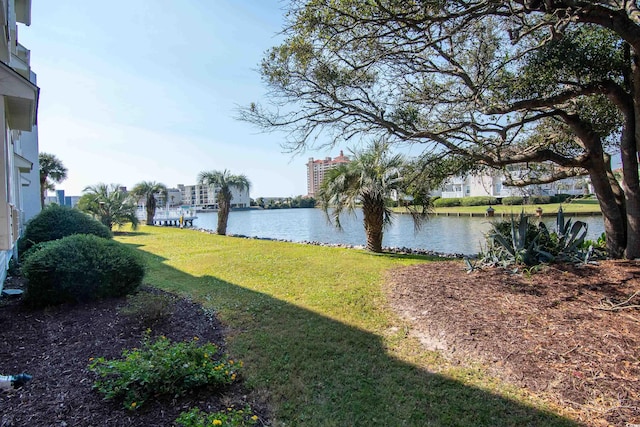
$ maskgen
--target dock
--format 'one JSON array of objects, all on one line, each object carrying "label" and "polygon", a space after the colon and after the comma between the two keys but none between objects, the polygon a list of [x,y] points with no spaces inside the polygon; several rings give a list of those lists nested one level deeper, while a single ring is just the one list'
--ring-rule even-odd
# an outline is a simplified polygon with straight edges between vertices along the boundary
[{"label": "dock", "polygon": [[[195,207],[187,206],[181,206],[183,207],[176,208],[160,209],[156,210],[153,221],[153,225],[162,226],[193,227],[193,222],[197,217]],[[139,220],[146,221],[146,210],[143,208],[139,208],[136,213],[136,215]]]}]

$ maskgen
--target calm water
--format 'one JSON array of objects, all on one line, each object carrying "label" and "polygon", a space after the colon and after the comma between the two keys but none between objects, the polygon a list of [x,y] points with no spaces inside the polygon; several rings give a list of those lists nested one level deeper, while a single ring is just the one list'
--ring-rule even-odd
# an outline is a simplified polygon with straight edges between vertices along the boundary
[{"label": "calm water", "polygon": [[[346,215],[341,219],[343,230],[338,230],[326,220],[324,213],[319,209],[282,209],[280,210],[257,210],[231,211],[229,218],[227,233],[287,240],[298,242],[305,241],[314,241],[326,243],[339,243],[363,246],[366,242],[361,213],[355,215]],[[425,223],[419,232],[415,233],[410,215],[395,215],[393,224],[385,230],[383,241],[383,247],[407,247],[417,249],[423,249],[446,253],[476,254],[484,242],[484,234],[490,230],[490,220],[483,218],[433,216]],[[578,218],[589,225],[588,238],[594,240],[604,232],[603,220],[600,216]],[[198,213],[198,218],[194,222],[194,227],[215,230],[217,223],[217,212]],[[555,217],[545,217],[544,221],[551,231],[555,229]]]}]

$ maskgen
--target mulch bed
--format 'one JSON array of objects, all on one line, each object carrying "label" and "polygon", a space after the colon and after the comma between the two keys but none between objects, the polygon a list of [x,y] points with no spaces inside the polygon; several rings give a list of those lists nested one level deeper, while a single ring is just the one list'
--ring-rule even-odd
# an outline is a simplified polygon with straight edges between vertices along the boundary
[{"label": "mulch bed", "polygon": [[[640,305],[640,262],[629,261],[606,261],[596,265],[560,265],[543,267],[539,272],[514,273],[500,269],[484,269],[466,273],[464,263],[457,261],[421,264],[396,270],[389,274],[388,297],[395,310],[411,323],[413,332],[427,348],[442,350],[455,362],[462,363],[471,360],[484,362],[492,373],[541,395],[568,409],[569,413],[584,424],[598,426],[640,424],[640,308],[629,306]],[[618,309],[609,310],[619,303]]]},{"label": "mulch bed", "polygon": [[[230,406],[240,409],[249,404],[263,423],[267,419],[266,405],[254,400],[239,383],[217,393],[204,390],[178,399],[164,399],[147,401],[142,408],[134,412],[124,409],[121,402],[104,401],[101,395],[91,389],[96,376],[87,369],[90,357],[119,358],[123,349],[139,347],[147,326],[138,320],[119,314],[119,308],[126,304],[126,298],[112,299],[84,304],[68,305],[40,310],[26,310],[18,300],[3,297],[0,303],[0,375],[9,375],[26,372],[34,378],[22,388],[0,394],[0,426],[172,426],[180,413],[196,406],[208,412],[224,409]],[[151,337],[164,335],[173,341],[191,340],[197,336],[201,342],[213,342],[224,350],[224,329],[214,316],[203,311],[202,307],[192,302],[173,297],[173,313],[152,326]],[[10,280],[4,288],[15,288],[17,284]],[[161,292],[146,287],[143,292]]]}]

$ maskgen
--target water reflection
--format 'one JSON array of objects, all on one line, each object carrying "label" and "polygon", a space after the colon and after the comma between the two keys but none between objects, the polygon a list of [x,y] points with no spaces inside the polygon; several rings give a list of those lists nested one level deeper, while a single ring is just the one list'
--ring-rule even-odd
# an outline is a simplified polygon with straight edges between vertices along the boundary
[{"label": "water reflection", "polygon": [[[257,210],[235,211],[230,213],[227,233],[296,241],[314,241],[326,243],[341,243],[355,245],[364,245],[366,241],[360,211],[355,215],[346,215],[341,218],[343,229],[339,230],[327,222],[324,213],[318,209],[284,209],[280,210]],[[429,219],[418,232],[414,231],[413,221],[409,215],[396,215],[392,224],[385,232],[383,242],[384,247],[406,247],[448,253],[476,254],[484,241],[484,234],[490,230],[490,219],[478,217],[454,217],[436,216]],[[587,238],[595,240],[604,230],[603,222],[600,216],[578,218],[590,225]],[[217,221],[217,213],[198,213],[198,217],[194,222],[194,227],[215,230]],[[550,230],[555,230],[555,217],[545,217],[544,221]]]}]

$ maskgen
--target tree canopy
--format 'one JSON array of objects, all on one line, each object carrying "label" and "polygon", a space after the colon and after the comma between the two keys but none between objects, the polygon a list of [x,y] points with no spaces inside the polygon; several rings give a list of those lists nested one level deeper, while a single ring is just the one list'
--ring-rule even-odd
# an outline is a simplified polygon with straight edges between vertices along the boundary
[{"label": "tree canopy", "polygon": [[[267,130],[280,129],[287,131],[289,148],[302,150],[320,140],[329,145],[358,136],[387,136],[391,142],[420,143],[427,155],[452,155],[472,159],[478,165],[496,168],[517,165],[522,172],[511,178],[514,185],[548,182],[587,173],[601,204],[611,256],[640,257],[640,193],[637,152],[640,141],[639,113],[636,106],[640,101],[640,69],[636,66],[640,49],[640,14],[635,2],[600,1],[382,0],[355,2],[351,0],[291,0],[283,42],[266,53],[260,71],[270,90],[270,105],[253,104],[241,110],[240,117]],[[619,155],[623,170],[622,184],[614,179],[610,157]],[[545,173],[527,173],[528,167],[539,170],[542,163]]]},{"label": "tree canopy", "polygon": [[88,213],[110,229],[111,231],[114,225],[122,226],[127,223],[131,224],[132,229],[136,229],[139,222],[136,215],[137,203],[131,198],[127,192],[122,190],[120,184],[109,184],[100,183],[95,185],[86,187],[78,203],[78,209]]}]

